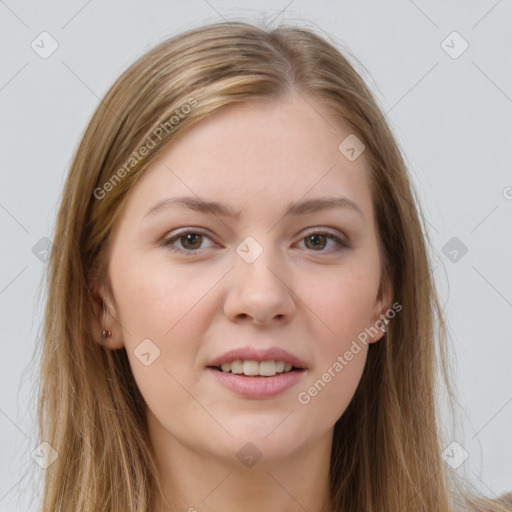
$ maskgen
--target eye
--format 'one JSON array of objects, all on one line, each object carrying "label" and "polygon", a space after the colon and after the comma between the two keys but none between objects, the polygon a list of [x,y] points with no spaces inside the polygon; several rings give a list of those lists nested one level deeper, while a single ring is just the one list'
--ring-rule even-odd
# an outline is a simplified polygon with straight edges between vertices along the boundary
[{"label": "eye", "polygon": [[[204,238],[211,239],[206,234],[199,231],[188,230],[177,233],[163,240],[161,244],[173,251],[185,253],[197,252],[197,249],[199,249]],[[181,243],[181,247],[176,246],[177,241]]]},{"label": "eye", "polygon": [[[166,238],[162,241],[162,245],[166,247],[171,251],[183,253],[187,255],[192,255],[200,249],[204,239],[212,239],[203,232],[198,230],[188,230],[176,233]],[[306,242],[306,248],[318,252],[332,252],[323,250],[329,241],[334,243],[333,253],[350,247],[341,238],[333,233],[322,231],[312,231],[300,240]],[[176,244],[180,243],[181,247]]]},{"label": "eye", "polygon": [[326,247],[328,241],[334,242],[335,246],[333,250],[334,252],[339,251],[345,249],[350,246],[346,243],[338,236],[333,233],[322,231],[312,231],[305,236],[301,241],[305,241],[306,248],[311,249],[315,252],[331,252],[322,250]]}]

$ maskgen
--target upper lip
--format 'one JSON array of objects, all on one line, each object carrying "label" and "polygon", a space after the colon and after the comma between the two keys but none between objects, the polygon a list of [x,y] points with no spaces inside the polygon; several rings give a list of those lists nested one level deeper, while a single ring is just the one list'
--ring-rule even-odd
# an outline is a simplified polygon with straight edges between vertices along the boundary
[{"label": "upper lip", "polygon": [[254,360],[259,362],[266,361],[282,361],[291,364],[293,367],[305,369],[306,367],[306,363],[296,356],[285,350],[277,347],[273,347],[265,349],[249,347],[231,350],[212,360],[207,366],[218,367],[225,363],[230,363],[237,360]]}]

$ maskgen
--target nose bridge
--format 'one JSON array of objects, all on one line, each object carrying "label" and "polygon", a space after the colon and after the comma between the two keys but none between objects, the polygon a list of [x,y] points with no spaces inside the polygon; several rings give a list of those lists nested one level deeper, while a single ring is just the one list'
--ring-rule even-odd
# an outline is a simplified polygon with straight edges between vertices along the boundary
[{"label": "nose bridge", "polygon": [[284,259],[268,241],[271,237],[265,237],[265,246],[253,237],[248,235],[236,248],[236,257],[234,261],[234,268],[231,274],[231,284],[227,300],[225,304],[226,314],[233,318],[237,316],[249,316],[259,323],[268,321],[275,317],[290,317],[295,307],[293,297],[292,288]]}]

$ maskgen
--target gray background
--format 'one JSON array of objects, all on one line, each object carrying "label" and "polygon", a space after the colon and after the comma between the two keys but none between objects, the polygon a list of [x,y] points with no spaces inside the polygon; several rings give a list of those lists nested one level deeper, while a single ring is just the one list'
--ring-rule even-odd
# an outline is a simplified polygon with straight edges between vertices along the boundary
[{"label": "gray background", "polygon": [[[512,171],[511,167],[512,67],[512,2],[508,0],[437,2],[421,0],[363,1],[253,1],[246,3],[223,0],[161,1],[57,1],[49,3],[0,0],[0,44],[3,62],[0,69],[1,147],[0,221],[4,243],[0,271],[0,296],[2,344],[0,390],[0,510],[36,510],[30,496],[32,481],[43,470],[33,462],[35,405],[28,394],[38,374],[30,363],[41,318],[42,303],[37,301],[45,259],[31,250],[43,237],[51,237],[59,196],[74,149],[95,107],[111,83],[135,58],[161,40],[191,27],[221,19],[255,21],[262,18],[301,24],[327,32],[363,64],[355,64],[376,95],[398,139],[419,192],[436,252],[436,271],[457,357],[455,376],[464,428],[454,438],[470,455],[456,471],[489,497],[512,489],[512,444],[510,438],[512,419],[512,341],[510,321],[512,317]],[[59,43],[56,51],[44,60],[31,46],[32,41],[42,46],[40,34],[46,30]],[[454,59],[466,40],[470,47]],[[460,243],[468,249],[461,258]]]}]

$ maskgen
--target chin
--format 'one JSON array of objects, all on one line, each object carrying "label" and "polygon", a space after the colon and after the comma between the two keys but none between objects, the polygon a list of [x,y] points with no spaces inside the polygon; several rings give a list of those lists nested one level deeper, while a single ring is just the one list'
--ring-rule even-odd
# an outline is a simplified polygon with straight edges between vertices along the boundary
[{"label": "chin", "polygon": [[266,460],[275,459],[280,459],[290,456],[306,442],[304,428],[298,425],[286,424],[291,418],[293,413],[289,418],[285,419],[288,413],[277,415],[268,415],[259,421],[254,416],[248,417],[246,421],[241,421],[238,419],[226,426],[228,431],[232,434],[233,438],[229,438],[225,435],[229,449],[236,454],[248,444],[254,445],[262,453]]}]

